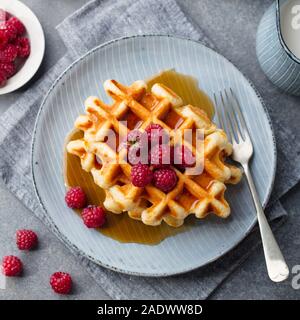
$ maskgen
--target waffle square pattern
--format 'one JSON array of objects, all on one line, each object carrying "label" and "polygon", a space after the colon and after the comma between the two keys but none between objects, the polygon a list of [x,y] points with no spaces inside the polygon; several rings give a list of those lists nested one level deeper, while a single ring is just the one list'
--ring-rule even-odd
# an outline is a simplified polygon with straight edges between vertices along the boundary
[{"label": "waffle square pattern", "polygon": [[[175,227],[181,226],[187,216],[193,214],[198,218],[205,218],[209,213],[213,213],[222,218],[228,217],[230,213],[230,207],[224,196],[227,183],[236,184],[241,180],[242,172],[238,167],[225,162],[226,158],[232,153],[232,146],[229,142],[225,132],[217,127],[200,108],[190,105],[183,105],[182,99],[175,93],[167,87],[158,83],[149,88],[145,82],[140,80],[133,83],[129,86],[123,85],[114,80],[106,80],[104,84],[105,91],[114,100],[111,105],[106,104],[96,97],[89,97],[85,102],[85,114],[79,116],[75,122],[75,128],[83,132],[83,138],[68,142],[66,147],[68,152],[80,158],[82,169],[92,174],[95,183],[105,190],[106,197],[103,205],[109,211],[116,214],[128,214],[131,218],[140,220],[145,224],[155,226],[160,225],[163,221],[169,225]],[[137,128],[142,132],[151,124],[159,124],[170,137],[170,145],[175,146],[178,136],[184,136],[184,130],[189,129],[194,137],[197,129],[202,133],[202,141],[200,145],[196,144],[195,139],[188,141],[183,140],[182,144],[190,150],[195,157],[201,159],[195,163],[201,163],[202,170],[195,174],[191,174],[192,170],[184,170],[172,165],[177,177],[177,185],[167,194],[150,183],[143,188],[134,186],[131,181],[131,175],[132,165],[126,161],[128,149],[119,147],[120,137],[126,137],[129,132]],[[112,133],[117,137],[116,142],[109,138]]]}]

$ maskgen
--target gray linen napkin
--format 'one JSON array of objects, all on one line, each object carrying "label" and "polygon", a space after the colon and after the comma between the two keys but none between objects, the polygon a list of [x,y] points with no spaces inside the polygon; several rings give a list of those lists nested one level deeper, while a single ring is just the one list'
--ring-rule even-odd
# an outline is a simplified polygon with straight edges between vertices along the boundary
[{"label": "gray linen napkin", "polygon": [[[60,238],[56,228],[51,223],[39,205],[34,193],[30,171],[30,151],[33,128],[37,112],[43,96],[52,83],[67,66],[75,59],[96,45],[108,40],[121,36],[140,33],[151,33],[174,34],[200,40],[212,47],[212,43],[207,39],[200,29],[191,23],[180,9],[174,0],[161,0],[137,1],[121,0],[113,2],[106,0],[95,0],[90,2],[60,24],[58,30],[68,49],[67,53],[55,66],[27,91],[22,96],[0,119],[0,176],[7,187],[29,208]],[[173,277],[155,279],[123,275],[103,268],[81,256],[77,252],[73,252],[94,278],[112,298],[119,299],[205,299],[256,247],[260,242],[257,233],[253,232],[243,243],[224,257],[208,266],[186,274]],[[283,147],[280,143],[279,155],[278,186],[274,193],[272,206],[268,208],[268,213],[271,220],[282,217],[286,214],[278,200],[279,196],[288,191],[299,179],[300,173],[295,164],[296,151],[286,143]],[[275,127],[279,142],[287,140],[290,133]],[[280,169],[289,166],[289,172]],[[277,227],[283,219],[277,219]]]}]

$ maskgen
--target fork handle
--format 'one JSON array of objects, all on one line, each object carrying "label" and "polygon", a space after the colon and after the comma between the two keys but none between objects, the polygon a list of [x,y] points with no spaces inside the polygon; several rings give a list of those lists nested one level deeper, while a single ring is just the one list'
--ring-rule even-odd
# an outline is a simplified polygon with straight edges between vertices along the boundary
[{"label": "fork handle", "polygon": [[289,269],[287,265],[279,247],[267,220],[260,202],[253,179],[250,170],[248,163],[243,165],[245,174],[247,178],[249,186],[253,199],[257,213],[258,220],[262,241],[266,264],[269,276],[272,281],[276,282],[280,282],[284,280],[288,277],[289,273]]}]

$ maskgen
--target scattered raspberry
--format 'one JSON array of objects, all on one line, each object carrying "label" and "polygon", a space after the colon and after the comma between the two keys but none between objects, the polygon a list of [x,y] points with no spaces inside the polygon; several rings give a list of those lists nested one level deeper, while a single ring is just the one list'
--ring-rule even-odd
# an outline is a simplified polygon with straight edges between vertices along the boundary
[{"label": "scattered raspberry", "polygon": [[8,16],[6,11],[2,9],[0,9],[0,22],[5,22],[6,21]]},{"label": "scattered raspberry", "polygon": [[174,164],[180,168],[183,169],[194,166],[195,162],[195,158],[190,149],[186,147],[183,145],[179,146],[176,146],[174,149]]},{"label": "scattered raspberry", "polygon": [[2,30],[0,30],[0,49],[4,49],[7,44],[8,44],[9,40],[9,39],[6,33]]},{"label": "scattered raspberry", "polygon": [[104,224],[106,220],[106,216],[105,212],[103,208],[92,205],[91,205],[82,210],[82,218],[85,225],[89,228],[93,228],[102,227]]},{"label": "scattered raspberry", "polygon": [[53,290],[57,293],[62,294],[66,294],[70,293],[72,286],[72,279],[70,275],[70,274],[63,272],[56,272],[52,274],[50,278],[50,284]]},{"label": "scattered raspberry", "polygon": [[81,208],[85,207],[86,203],[86,196],[84,192],[81,187],[71,187],[67,192],[65,196],[65,201],[70,208]]},{"label": "scattered raspberry", "polygon": [[17,30],[17,36],[20,36],[24,34],[25,30],[25,28],[22,22],[16,17],[11,17],[6,23],[7,25],[11,25],[12,26]]},{"label": "scattered raspberry", "polygon": [[173,163],[173,147],[167,144],[159,145],[159,144],[152,147],[149,157],[149,161],[151,165],[155,168],[165,167],[168,166]]},{"label": "scattered raspberry", "polygon": [[4,50],[0,51],[0,62],[6,63],[13,62],[16,58],[18,54],[18,49],[15,45],[11,44],[8,44],[5,48]]},{"label": "scattered raspberry", "polygon": [[0,30],[4,30],[2,31],[5,32],[9,40],[12,41],[17,37],[18,30],[17,29],[14,25],[6,23],[7,22],[2,22],[0,25]]},{"label": "scattered raspberry", "polygon": [[16,243],[19,249],[22,250],[29,250],[34,248],[35,247],[36,247],[38,240],[38,238],[35,232],[31,230],[27,230],[23,229],[24,230],[18,230],[16,233]]},{"label": "scattered raspberry", "polygon": [[9,78],[13,76],[15,72],[15,66],[14,64],[10,62],[11,63],[0,63],[0,71],[4,73],[7,79],[8,78]]},{"label": "scattered raspberry", "polygon": [[4,275],[9,276],[18,276],[22,272],[23,266],[22,262],[21,261],[18,257],[10,255],[11,256],[7,256],[3,257],[2,262],[2,271]]},{"label": "scattered raspberry", "polygon": [[0,70],[0,87],[2,87],[6,84],[7,80],[7,78],[5,72]]},{"label": "scattered raspberry", "polygon": [[149,167],[145,164],[135,164],[131,169],[131,181],[134,186],[139,187],[144,187],[147,185],[152,181],[153,177],[153,173]]},{"label": "scattered raspberry", "polygon": [[167,137],[167,135],[165,131],[161,125],[152,123],[148,126],[147,127],[145,130],[147,132],[148,138],[149,143],[150,143],[153,145],[158,143],[161,144]]},{"label": "scattered raspberry", "polygon": [[177,182],[177,176],[175,171],[171,168],[163,168],[156,170],[154,173],[154,183],[153,181],[154,186],[166,193],[170,192],[176,186]]},{"label": "scattered raspberry", "polygon": [[31,49],[30,48],[30,42],[28,38],[24,38],[24,37],[22,38],[18,38],[15,42],[15,44],[17,48],[18,56],[22,58],[25,58],[29,56],[30,54]]}]

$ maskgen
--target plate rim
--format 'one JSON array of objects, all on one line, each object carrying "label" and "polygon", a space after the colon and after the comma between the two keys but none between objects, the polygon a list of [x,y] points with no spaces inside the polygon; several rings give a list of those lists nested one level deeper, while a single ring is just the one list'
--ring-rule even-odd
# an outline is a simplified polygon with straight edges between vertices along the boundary
[{"label": "plate rim", "polygon": [[42,209],[46,214],[51,223],[51,227],[56,234],[72,251],[76,251],[96,264],[106,268],[123,274],[146,277],[165,277],[182,274],[192,271],[205,266],[219,259],[232,250],[246,238],[257,222],[257,216],[254,217],[253,221],[237,241],[222,251],[215,257],[198,266],[190,267],[175,272],[155,273],[146,273],[128,270],[112,266],[102,262],[96,259],[77,247],[60,229],[54,222],[52,217],[48,212],[41,198],[36,184],[34,160],[36,136],[36,131],[37,131],[41,114],[52,91],[63,77],[76,65],[94,52],[114,43],[130,39],[146,37],[154,37],[171,38],[195,43],[219,55],[235,68],[247,81],[253,90],[259,100],[270,127],[273,146],[274,164],[271,181],[262,206],[265,208],[270,198],[272,190],[273,190],[277,166],[277,146],[273,126],[269,112],[263,99],[259,92],[252,82],[239,68],[226,57],[216,50],[211,48],[202,41],[197,40],[190,38],[181,36],[166,34],[154,34],[139,34],[128,36],[119,37],[105,42],[94,47],[71,63],[54,81],[46,93],[42,101],[37,114],[34,127],[31,145],[31,173],[32,175],[35,194]]}]

